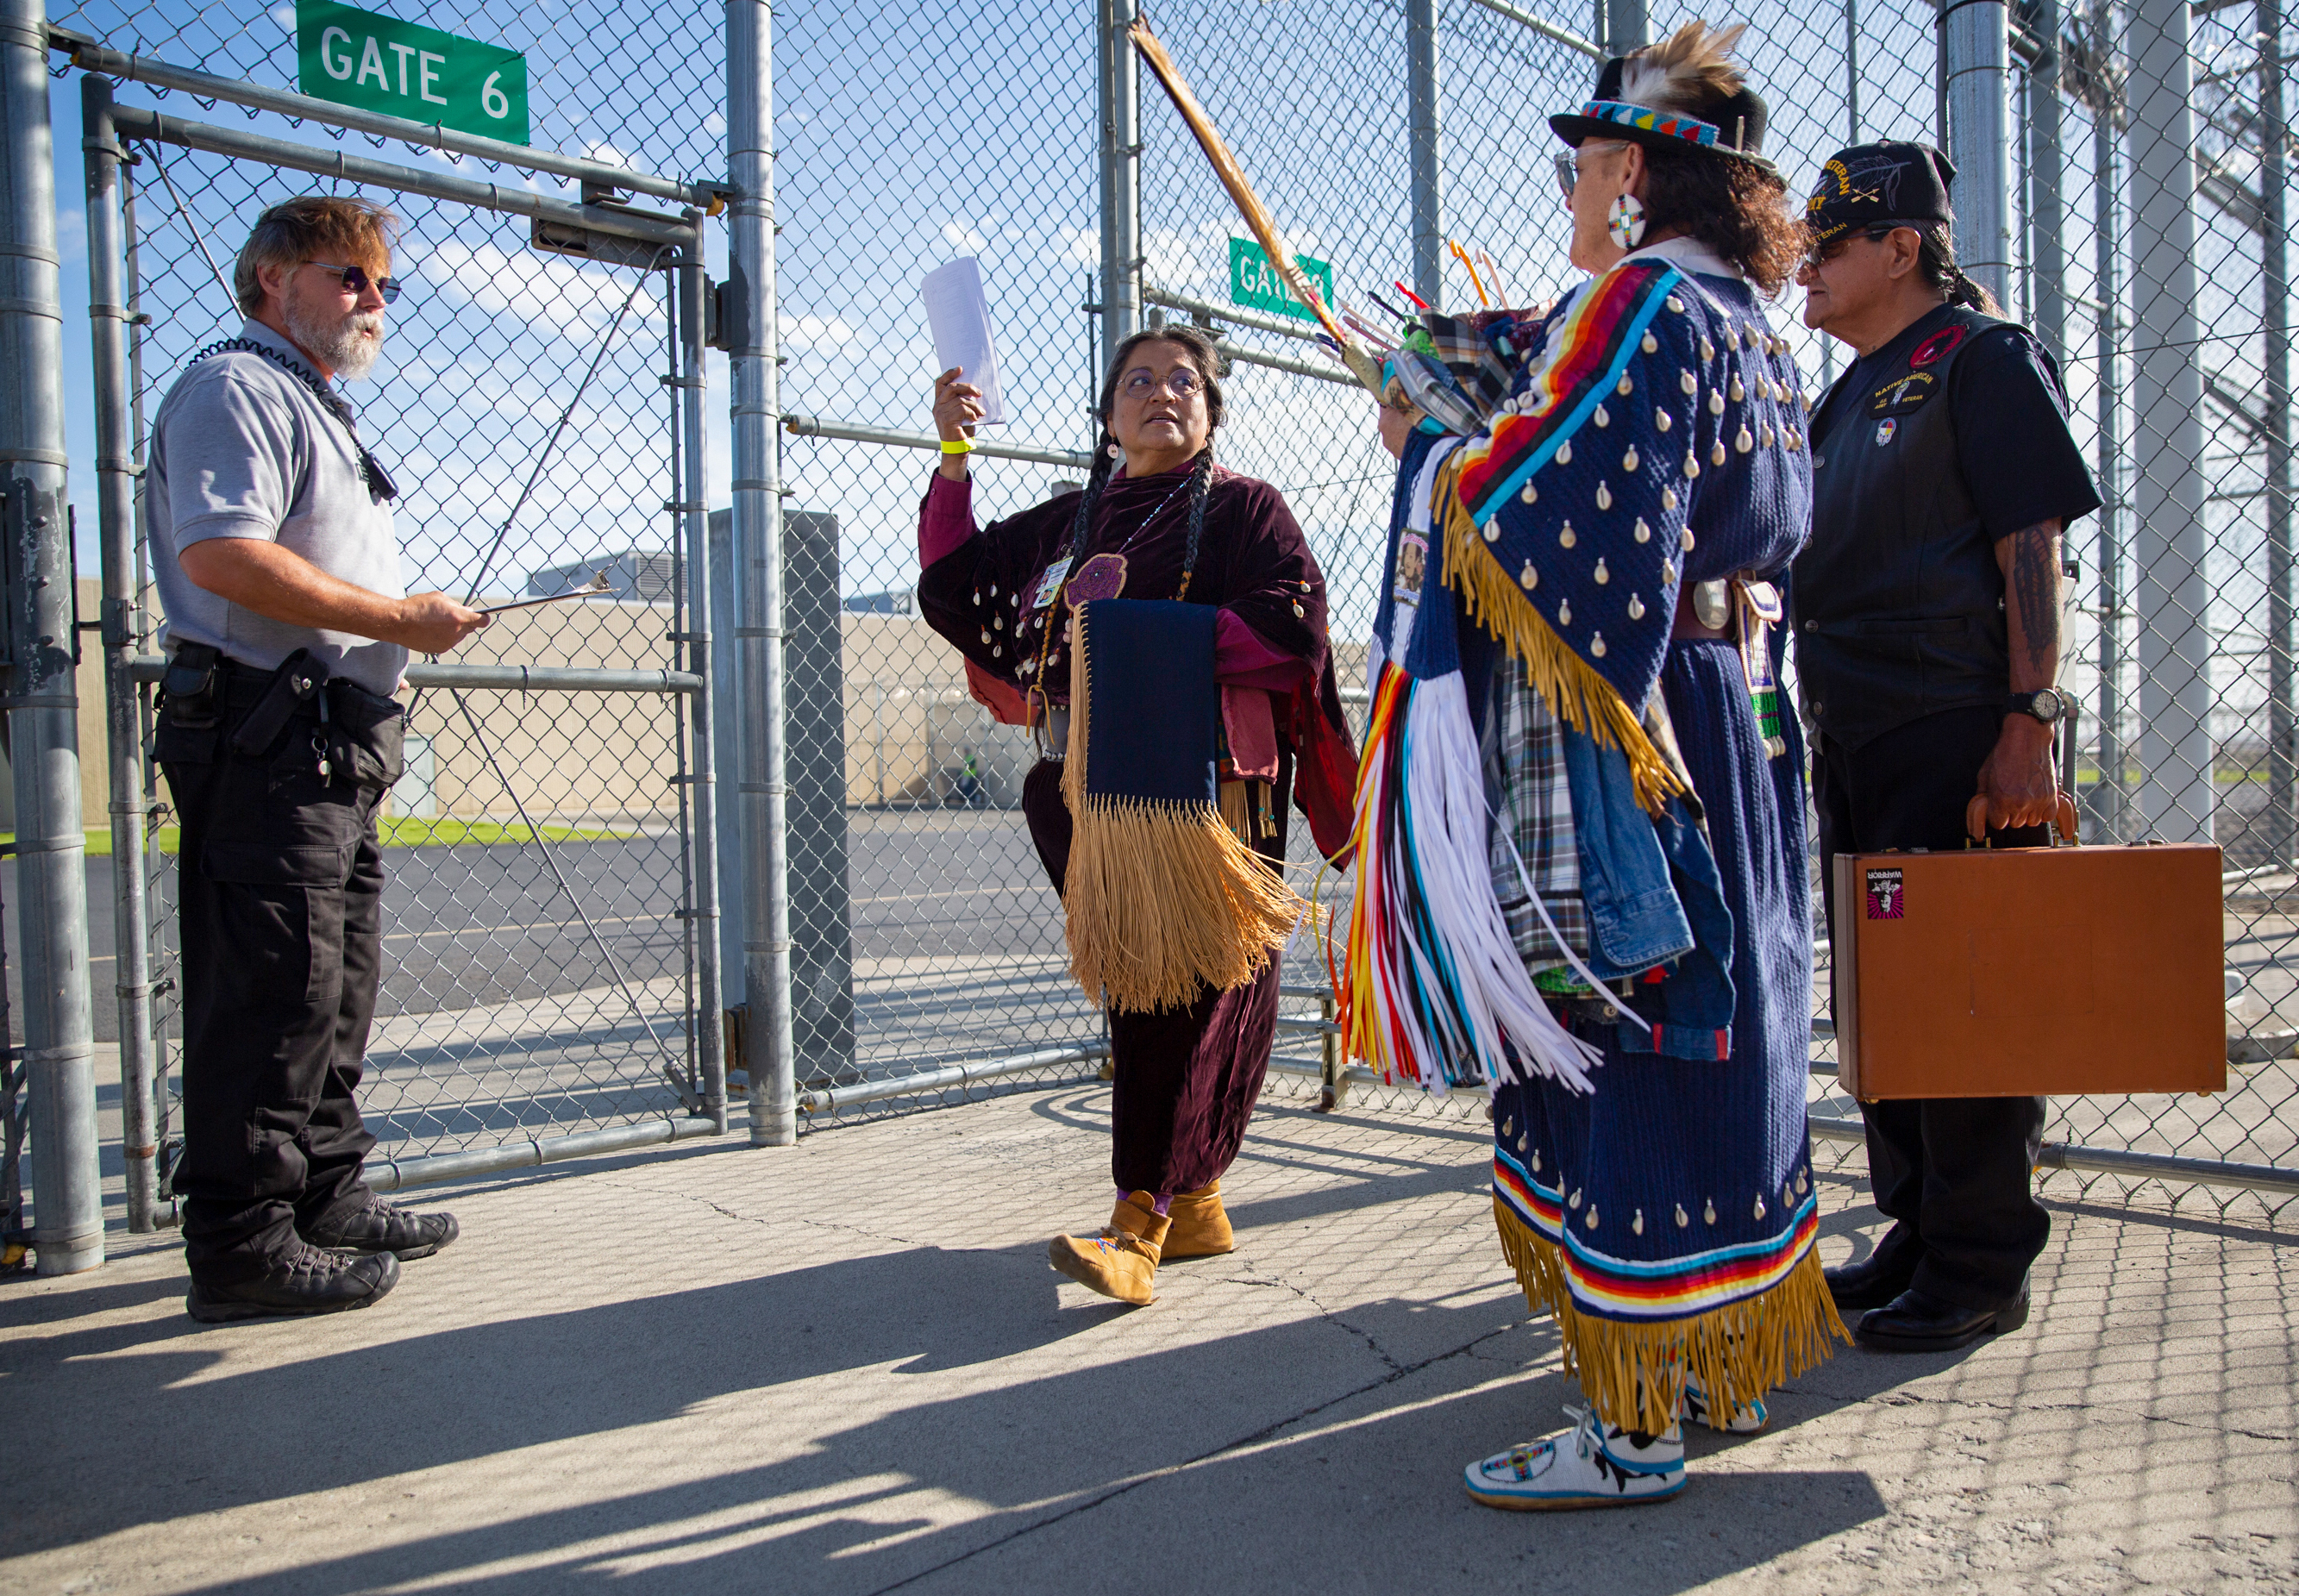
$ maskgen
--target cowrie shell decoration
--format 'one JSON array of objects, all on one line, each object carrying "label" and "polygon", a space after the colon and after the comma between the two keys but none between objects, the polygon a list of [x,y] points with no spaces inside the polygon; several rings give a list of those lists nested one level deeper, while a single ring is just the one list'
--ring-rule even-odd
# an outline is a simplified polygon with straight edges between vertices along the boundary
[{"label": "cowrie shell decoration", "polygon": [[1725,399],[1722,391],[1712,391],[1709,396],[1707,407],[1712,415],[1722,416],[1725,409]]},{"label": "cowrie shell decoration", "polygon": [[1528,558],[1523,564],[1520,575],[1520,584],[1528,591],[1537,587],[1538,574]]},{"label": "cowrie shell decoration", "polygon": [[1673,487],[1664,488],[1662,497],[1663,510],[1672,512],[1678,506],[1678,498]]},{"label": "cowrie shell decoration", "polygon": [[1597,563],[1594,573],[1594,580],[1598,584],[1602,585],[1608,583],[1610,579],[1609,573],[1604,558],[1600,556]]},{"label": "cowrie shell decoration", "polygon": [[1722,466],[1727,459],[1726,446],[1720,438],[1712,447],[1711,460],[1713,464]]},{"label": "cowrie shell decoration", "polygon": [[1755,442],[1754,435],[1745,425],[1739,431],[1734,441],[1734,446],[1737,451],[1744,454],[1748,452],[1753,449]]},{"label": "cowrie shell decoration", "polygon": [[1757,1220],[1761,1220],[1765,1217],[1766,1210],[1762,1195],[1760,1195],[1755,1199],[1754,1209],[1754,1216]]},{"label": "cowrie shell decoration", "polygon": [[1639,517],[1634,524],[1633,533],[1636,542],[1640,544],[1650,542],[1651,529],[1644,518]]},{"label": "cowrie shell decoration", "polygon": [[1606,652],[1606,647],[1600,633],[1592,635],[1590,652],[1595,657],[1603,657]]},{"label": "cowrie shell decoration", "polygon": [[1529,479],[1523,486],[1519,495],[1522,502],[1529,505],[1537,501],[1538,495],[1536,485]]},{"label": "cowrie shell decoration", "polygon": [[1701,360],[1705,363],[1714,360],[1715,354],[1714,346],[1707,335],[1704,334],[1699,340],[1699,351]]},{"label": "cowrie shell decoration", "polygon": [[1657,352],[1658,344],[1655,336],[1647,330],[1644,335],[1641,341],[1641,351],[1647,354]]},{"label": "cowrie shell decoration", "polygon": [[[1730,396],[1734,402],[1739,402],[1746,399],[1746,390],[1739,376],[1736,374],[1732,378],[1730,386]],[[1759,377],[1759,389],[1763,388],[1763,381]]]},{"label": "cowrie shell decoration", "polygon": [[1568,550],[1573,547],[1577,541],[1577,536],[1568,518],[1561,524],[1558,540],[1561,547]]},{"label": "cowrie shell decoration", "polygon": [[1641,1211],[1638,1209],[1634,1212],[1632,1219],[1632,1232],[1639,1236],[1643,1233],[1644,1226]]},{"label": "cowrie shell decoration", "polygon": [[1600,480],[1595,497],[1597,507],[1601,510],[1609,509],[1614,500],[1607,484]]},{"label": "cowrie shell decoration", "polygon": [[1593,424],[1600,428],[1609,426],[1609,413],[1604,405],[1600,404],[1596,407],[1592,416]]},{"label": "cowrie shell decoration", "polygon": [[1680,385],[1681,391],[1688,396],[1696,394],[1697,391],[1697,384],[1694,374],[1688,368],[1681,371]]},{"label": "cowrie shell decoration", "polygon": [[1639,596],[1632,593],[1628,600],[1627,612],[1631,621],[1641,619],[1646,612],[1646,608]]},{"label": "cowrie shell decoration", "polygon": [[1569,598],[1560,601],[1558,612],[1558,622],[1560,625],[1569,625],[1571,622],[1571,612]]},{"label": "cowrie shell decoration", "polygon": [[1623,459],[1623,469],[1632,475],[1639,468],[1639,454],[1632,443],[1625,452]]},{"label": "cowrie shell decoration", "polygon": [[1576,1187],[1568,1198],[1568,1206],[1577,1211],[1581,1205],[1582,1200],[1582,1192],[1581,1188]]},{"label": "cowrie shell decoration", "polygon": [[1706,1201],[1704,1211],[1704,1218],[1706,1224],[1714,1225],[1716,1221],[1716,1213],[1713,1199]]},{"label": "cowrie shell decoration", "polygon": [[1594,1230],[1598,1225],[1598,1213],[1597,1208],[1592,1204],[1589,1209],[1584,1220],[1585,1228]]},{"label": "cowrie shell decoration", "polygon": [[1559,443],[1555,458],[1558,465],[1569,465],[1573,457],[1571,440],[1567,439]]},{"label": "cowrie shell decoration", "polygon": [[1683,551],[1689,552],[1696,547],[1695,534],[1688,525],[1681,533],[1681,547]]},{"label": "cowrie shell decoration", "polygon": [[1628,397],[1633,391],[1632,379],[1624,372],[1617,385],[1616,393],[1623,397]]},{"label": "cowrie shell decoration", "polygon": [[1689,1218],[1682,1205],[1679,1203],[1674,1206],[1674,1217],[1675,1222],[1679,1228],[1688,1227],[1689,1223]]}]

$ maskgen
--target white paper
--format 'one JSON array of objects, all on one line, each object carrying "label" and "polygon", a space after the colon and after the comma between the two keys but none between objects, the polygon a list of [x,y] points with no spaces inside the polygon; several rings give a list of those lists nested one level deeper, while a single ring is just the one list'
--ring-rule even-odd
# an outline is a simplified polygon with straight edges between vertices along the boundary
[{"label": "white paper", "polygon": [[957,259],[930,271],[922,280],[921,290],[936,351],[937,373],[958,368],[964,380],[981,390],[984,412],[980,426],[999,426],[1005,421],[995,349],[985,295],[975,258]]}]

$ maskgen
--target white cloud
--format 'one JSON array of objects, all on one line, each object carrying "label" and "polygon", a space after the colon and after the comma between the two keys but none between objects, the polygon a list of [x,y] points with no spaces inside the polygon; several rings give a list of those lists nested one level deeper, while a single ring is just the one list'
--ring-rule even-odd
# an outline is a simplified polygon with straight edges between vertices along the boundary
[{"label": "white cloud", "polygon": [[977,252],[987,247],[988,239],[962,220],[954,219],[944,224],[941,230],[942,236],[947,244],[954,248]]},{"label": "white cloud", "polygon": [[782,342],[785,347],[810,352],[845,346],[856,341],[856,330],[842,318],[802,315],[784,318],[781,328]]},{"label": "white cloud", "polygon": [[[572,259],[527,252],[514,253],[492,244],[468,244],[457,240],[443,240],[419,262],[419,274],[451,298],[459,299],[492,316],[509,316],[584,343],[603,333],[631,291],[629,269],[585,265]],[[643,307],[635,305],[625,323],[648,314]]]}]

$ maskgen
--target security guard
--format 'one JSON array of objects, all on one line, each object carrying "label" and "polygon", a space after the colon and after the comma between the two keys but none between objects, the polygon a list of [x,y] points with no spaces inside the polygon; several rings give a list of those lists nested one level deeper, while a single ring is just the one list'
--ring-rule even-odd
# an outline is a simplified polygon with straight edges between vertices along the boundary
[{"label": "security guard", "polygon": [[171,389],[155,418],[148,492],[150,543],[171,654],[155,747],[181,824],[179,906],[184,971],[183,1151],[170,1178],[182,1203],[191,1316],[203,1323],[365,1307],[394,1286],[402,1260],[428,1255],[456,1236],[452,1216],[407,1214],[374,1195],[361,1177],[371,1145],[354,1100],[379,981],[381,866],[376,813],[402,765],[403,712],[393,698],[410,652],[449,649],[488,618],[436,592],[405,597],[389,507],[396,487],[362,442],[333,377],[366,376],[378,357],[388,304],[391,213],[361,200],[327,197],[295,200],[264,211],[237,260],[235,289],[247,318],[237,336],[201,352]]},{"label": "security guard", "polygon": [[[2091,476],[2070,434],[2055,364],[2027,329],[1996,318],[1993,301],[1954,263],[1949,161],[1928,145],[1879,142],[1838,152],[1809,196],[1805,323],[1849,344],[1857,357],[1813,416],[1813,521],[1811,542],[1793,566],[1792,621],[1805,710],[1814,727],[1813,775],[1824,888],[1832,898],[1832,858],[1837,852],[1960,847],[1973,795],[1984,796],[1995,840],[2016,847],[2046,842],[2056,793],[2053,740],[2067,703],[2054,687],[2060,662],[2060,544],[2068,524],[2099,507]],[[1867,1261],[1827,1272],[1839,1309],[1866,1311],[1855,1328],[1861,1344],[1886,1352],[1947,1350],[2025,1323],[2028,1270],[2046,1240],[2049,1219],[2030,1187],[2046,1111],[2041,1097],[1981,1097],[1863,1104],[1874,1199],[1894,1225]]]}]

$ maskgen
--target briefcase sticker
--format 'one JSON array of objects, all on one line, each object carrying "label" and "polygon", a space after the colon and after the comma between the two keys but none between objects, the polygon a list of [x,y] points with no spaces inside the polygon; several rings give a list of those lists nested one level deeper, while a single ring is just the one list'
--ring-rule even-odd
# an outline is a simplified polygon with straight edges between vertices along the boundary
[{"label": "briefcase sticker", "polygon": [[1868,869],[1865,872],[1866,917],[1871,920],[1891,920],[1904,917],[1905,899],[1903,872],[1899,867]]}]

